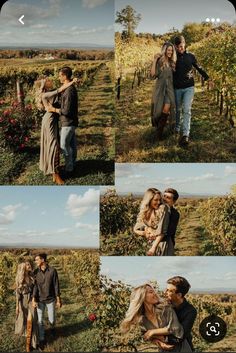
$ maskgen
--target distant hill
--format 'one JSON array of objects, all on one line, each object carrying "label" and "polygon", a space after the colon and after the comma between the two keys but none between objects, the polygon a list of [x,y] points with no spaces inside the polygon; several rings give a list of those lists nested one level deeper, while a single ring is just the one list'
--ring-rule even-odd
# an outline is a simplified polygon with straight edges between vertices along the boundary
[{"label": "distant hill", "polygon": [[94,247],[80,247],[61,245],[55,244],[49,245],[51,244],[37,244],[31,243],[33,244],[25,243],[12,243],[9,245],[0,245],[0,250],[4,250],[17,249],[24,248],[33,249],[38,248],[57,249],[75,249],[79,250],[86,249],[98,249]]},{"label": "distant hill", "polygon": [[109,44],[105,45],[101,45],[93,43],[82,43],[78,44],[70,43],[40,43],[36,44],[34,43],[26,45],[25,43],[19,43],[16,45],[10,45],[6,43],[4,43],[0,45],[0,49],[5,50],[14,49],[12,50],[38,49],[86,49],[88,50],[95,49],[99,50],[104,49],[113,49],[114,47],[113,45],[109,45]]}]

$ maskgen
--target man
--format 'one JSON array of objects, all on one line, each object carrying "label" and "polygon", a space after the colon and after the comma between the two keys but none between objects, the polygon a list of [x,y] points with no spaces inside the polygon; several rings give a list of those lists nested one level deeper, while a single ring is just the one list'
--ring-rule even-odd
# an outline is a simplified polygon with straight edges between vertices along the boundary
[{"label": "man", "polygon": [[184,146],[188,145],[189,141],[190,128],[191,118],[191,108],[193,100],[194,94],[194,87],[193,70],[193,66],[201,74],[204,80],[207,80],[209,77],[206,72],[201,69],[198,65],[195,57],[192,53],[186,52],[185,47],[185,40],[183,36],[179,36],[175,38],[175,46],[177,53],[176,71],[173,74],[173,80],[175,92],[176,108],[176,134],[179,135],[181,127],[180,120],[180,116],[182,105],[183,107],[183,116],[182,137],[180,140],[180,145]]},{"label": "man", "polygon": [[50,324],[51,328],[51,332],[54,336],[55,332],[54,326],[55,324],[55,304],[59,309],[62,305],[60,295],[59,281],[57,271],[52,267],[48,265],[47,260],[47,256],[45,253],[41,253],[35,256],[35,262],[38,268],[34,271],[35,279],[35,285],[33,291],[33,306],[37,308],[38,319],[39,333],[39,347],[42,351],[44,349],[45,341],[45,334],[44,330],[43,319],[46,306],[47,307],[48,317]]},{"label": "man", "polygon": [[[59,115],[60,114],[59,120],[60,118],[61,127],[60,146],[65,158],[65,171],[68,177],[71,175],[76,165],[77,151],[76,135],[75,132],[77,126],[78,128],[78,96],[76,88],[72,85],[61,93],[61,99]],[[62,84],[71,82],[72,72],[71,67],[63,67],[59,73],[59,79]]]},{"label": "man", "polygon": [[174,247],[175,245],[175,237],[178,224],[180,216],[179,212],[177,210],[174,206],[179,197],[179,196],[178,192],[174,189],[173,188],[169,188],[164,191],[163,198],[164,202],[169,206],[170,210],[170,214],[169,223],[167,231],[166,238],[169,237],[172,239],[173,245]]},{"label": "man", "polygon": [[[183,328],[184,332],[183,339],[186,339],[192,350],[194,350],[192,342],[192,337],[191,333],[193,325],[197,315],[197,312],[193,305],[188,302],[185,298],[185,296],[188,292],[191,286],[188,281],[184,278],[180,276],[176,276],[171,278],[167,282],[167,288],[165,293],[168,301],[172,304],[176,313],[178,319]],[[180,351],[181,347],[181,342],[179,342],[175,348],[176,351]]]}]

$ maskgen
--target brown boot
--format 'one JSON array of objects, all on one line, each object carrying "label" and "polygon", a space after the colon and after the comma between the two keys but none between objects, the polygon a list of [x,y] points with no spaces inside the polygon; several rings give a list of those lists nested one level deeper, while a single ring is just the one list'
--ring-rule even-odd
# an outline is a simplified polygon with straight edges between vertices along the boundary
[{"label": "brown boot", "polygon": [[32,327],[32,320],[27,320],[26,335],[26,352],[30,352],[31,350],[31,343]]},{"label": "brown boot", "polygon": [[64,182],[61,178],[59,174],[60,173],[54,173],[53,176],[53,182],[54,182],[58,185],[64,185]]},{"label": "brown boot", "polygon": [[163,131],[165,126],[166,125],[169,114],[170,113],[165,113],[163,111],[158,122],[157,133],[158,139],[162,139],[163,135]]}]

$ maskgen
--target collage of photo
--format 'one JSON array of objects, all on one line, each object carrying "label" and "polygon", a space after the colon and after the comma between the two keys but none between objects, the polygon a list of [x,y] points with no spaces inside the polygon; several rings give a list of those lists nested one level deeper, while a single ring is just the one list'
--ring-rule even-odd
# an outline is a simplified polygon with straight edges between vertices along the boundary
[{"label": "collage of photo", "polygon": [[0,5],[0,289],[0,352],[236,352],[236,62],[235,58],[236,28],[236,14],[232,1],[226,0],[1,0]]}]

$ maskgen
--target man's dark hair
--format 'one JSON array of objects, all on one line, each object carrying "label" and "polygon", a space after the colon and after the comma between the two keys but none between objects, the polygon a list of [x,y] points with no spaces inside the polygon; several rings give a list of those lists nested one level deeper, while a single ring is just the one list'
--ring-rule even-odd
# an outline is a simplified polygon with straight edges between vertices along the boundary
[{"label": "man's dark hair", "polygon": [[164,193],[169,193],[173,194],[173,200],[176,201],[177,201],[178,197],[179,199],[179,195],[177,191],[178,190],[176,190],[172,188],[169,188],[165,190]]},{"label": "man's dark hair", "polygon": [[66,79],[70,79],[72,75],[72,69],[70,67],[66,66],[62,68],[61,67],[60,72],[68,78]]},{"label": "man's dark hair", "polygon": [[189,283],[184,277],[179,276],[175,276],[169,279],[168,279],[167,283],[176,286],[177,290],[176,293],[181,293],[183,297],[186,295],[191,287]]},{"label": "man's dark hair", "polygon": [[177,46],[181,44],[181,43],[185,43],[185,38],[182,36],[177,36],[176,38],[175,36],[174,43],[176,46]]},{"label": "man's dark hair", "polygon": [[46,263],[47,259],[47,254],[45,253],[39,253],[35,255],[35,259],[37,257],[39,257],[45,261]]}]

